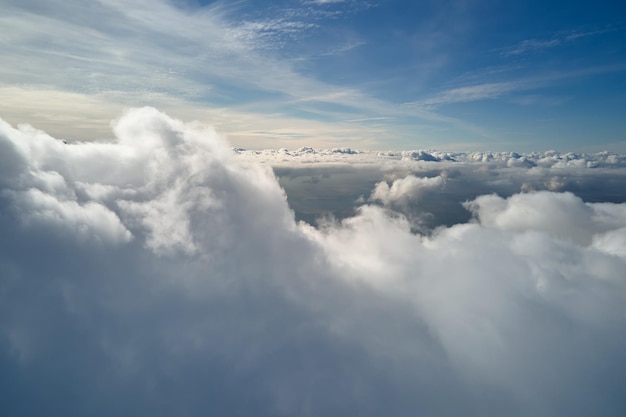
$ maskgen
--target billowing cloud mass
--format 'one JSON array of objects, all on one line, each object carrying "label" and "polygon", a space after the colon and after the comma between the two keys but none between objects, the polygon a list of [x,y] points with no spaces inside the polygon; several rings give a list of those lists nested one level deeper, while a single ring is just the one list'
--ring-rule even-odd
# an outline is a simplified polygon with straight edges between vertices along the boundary
[{"label": "billowing cloud mass", "polygon": [[[212,130],[173,119],[151,108],[129,110],[114,124],[115,140],[108,143],[65,143],[32,128],[0,124],[0,380],[3,415],[98,416],[124,415],[177,416],[238,415],[271,416],[436,416],[589,416],[624,416],[626,404],[626,204],[586,201],[566,189],[580,183],[581,176],[572,176],[562,156],[555,153],[529,159],[515,154],[498,163],[459,161],[455,155],[403,155],[426,165],[400,176],[409,161],[387,155],[386,160],[395,160],[393,179],[372,181],[371,201],[341,220],[329,218],[316,227],[297,220],[271,167],[243,151],[235,152]],[[434,226],[425,233],[415,233],[409,212],[420,207],[409,202],[450,190],[465,173],[518,187],[512,195],[482,195],[463,203],[471,220]],[[342,158],[360,154],[339,150],[329,153]],[[584,170],[605,169],[587,161]],[[434,172],[431,164],[449,164]]]}]

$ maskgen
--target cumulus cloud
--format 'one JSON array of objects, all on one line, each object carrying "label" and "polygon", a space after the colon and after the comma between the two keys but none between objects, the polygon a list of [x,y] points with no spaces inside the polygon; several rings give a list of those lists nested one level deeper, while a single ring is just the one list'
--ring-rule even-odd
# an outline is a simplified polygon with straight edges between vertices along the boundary
[{"label": "cumulus cloud", "polygon": [[621,205],[606,203],[586,204],[578,197],[570,193],[553,193],[544,191],[528,194],[520,194],[512,196],[506,200],[496,195],[481,196],[471,202],[466,203],[466,207],[475,215],[482,225],[504,230],[519,231],[525,231],[534,230],[544,232],[563,240],[568,240],[581,245],[586,245],[590,244],[594,236],[617,229],[626,224],[626,213]]},{"label": "cumulus cloud", "polygon": [[413,175],[409,175],[404,178],[395,180],[390,187],[386,181],[379,182],[370,196],[370,200],[380,200],[386,205],[391,205],[398,202],[404,202],[416,199],[426,190],[436,188],[442,186],[444,182],[443,178],[439,176],[430,178],[429,177],[419,178]]},{"label": "cumulus cloud", "polygon": [[[626,369],[625,204],[589,203],[570,193],[530,192],[507,197],[484,195],[464,204],[474,217],[470,222],[437,228],[429,236],[413,232],[409,215],[367,203],[353,216],[315,226],[296,221],[285,194],[269,165],[256,162],[251,154],[233,152],[213,130],[175,120],[154,109],[129,110],[114,124],[115,142],[66,144],[35,129],[0,123],[0,230],[0,378],[6,415],[253,415],[257,416],[332,415],[587,415],[622,416],[626,410],[623,397]],[[392,202],[439,193],[445,177],[409,174],[375,187],[372,196]],[[515,172],[543,169],[544,155],[535,157],[537,167],[501,165]],[[363,157],[357,152],[329,152],[335,158]],[[424,164],[454,164],[442,154]],[[446,188],[457,177],[447,166]]]}]

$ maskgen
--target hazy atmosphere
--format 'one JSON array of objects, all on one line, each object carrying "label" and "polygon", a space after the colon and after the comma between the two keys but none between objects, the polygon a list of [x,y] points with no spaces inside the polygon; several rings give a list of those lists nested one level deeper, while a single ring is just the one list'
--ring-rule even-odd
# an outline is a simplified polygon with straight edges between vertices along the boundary
[{"label": "hazy atmosphere", "polygon": [[334,0],[236,1],[155,0],[23,1],[0,0],[0,345],[0,415],[13,416],[515,416],[626,416],[626,92],[626,14],[623,2],[381,1]]}]

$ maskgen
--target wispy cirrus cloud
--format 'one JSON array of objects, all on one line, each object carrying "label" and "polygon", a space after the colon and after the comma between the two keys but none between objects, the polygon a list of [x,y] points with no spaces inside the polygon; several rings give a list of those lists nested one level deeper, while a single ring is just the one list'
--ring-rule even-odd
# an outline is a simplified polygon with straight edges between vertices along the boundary
[{"label": "wispy cirrus cloud", "polygon": [[[152,105],[171,112],[174,101],[191,114],[213,114],[221,118],[211,122],[222,126],[233,119],[233,132],[293,132],[294,120],[309,127],[316,124],[328,127],[318,135],[305,128],[312,145],[321,145],[319,139],[333,131],[333,142],[342,138],[351,143],[367,136],[366,130],[375,126],[381,148],[386,140],[442,142],[466,136],[476,144],[486,136],[494,136],[488,121],[477,127],[461,113],[438,111],[444,104],[504,99],[518,91],[536,88],[528,84],[543,76],[538,71],[487,77],[480,65],[459,69],[458,50],[471,41],[474,17],[464,2],[453,2],[453,19],[448,7],[426,8],[412,4],[409,11],[419,17],[420,25],[409,24],[389,2],[381,3],[381,30],[371,31],[371,2],[354,1],[326,2],[213,2],[201,8],[197,2],[93,0],[81,1],[6,0],[0,20],[2,30],[0,86],[18,96],[6,98],[2,102],[21,102],[32,93],[56,92],[55,97],[82,95],[81,102],[105,101],[106,116],[94,117],[85,110],[84,119],[105,121],[126,106]],[[34,113],[28,107],[8,109],[4,114],[14,123],[28,121],[39,125],[38,116],[52,116],[59,105],[78,118],[82,107],[63,102]],[[579,32],[527,43],[518,50],[544,47],[590,35]],[[392,120],[396,123],[379,122],[376,126],[364,125],[355,131],[354,120]],[[260,128],[243,127],[237,122],[241,119],[262,121]],[[484,75],[460,83],[459,74],[471,71]],[[287,124],[270,128],[263,119]],[[102,124],[97,136],[106,131],[108,123]],[[40,108],[51,101],[44,98],[36,107]],[[397,19],[402,27],[396,27],[390,19]],[[360,147],[370,147],[369,139]],[[54,116],[44,121],[54,123]]]},{"label": "wispy cirrus cloud", "polygon": [[[90,7],[84,2],[70,1],[56,3],[35,1],[27,6],[14,1],[5,7],[0,23],[4,29],[2,51],[4,65],[0,69],[0,81],[7,92],[19,95],[4,101],[17,103],[39,90],[43,95],[55,91],[57,96],[85,95],[81,102],[107,102],[103,109],[117,106],[115,112],[108,111],[99,118],[84,113],[85,119],[105,121],[124,107],[148,104],[169,110],[173,102],[183,103],[186,109],[196,108],[191,114],[201,114],[212,108],[211,114],[222,114],[225,119],[238,120],[244,111],[257,121],[275,114],[281,119],[301,120],[301,124],[310,126],[311,122],[298,114],[316,109],[290,107],[292,102],[315,102],[343,107],[344,113],[325,112],[326,119],[316,124],[342,123],[342,119],[367,118],[403,114],[403,109],[391,103],[375,99],[361,90],[329,84],[297,71],[290,59],[281,56],[281,47],[317,28],[318,12],[309,8],[285,10],[270,19],[241,20],[237,13],[238,6],[219,3],[200,9],[180,9],[165,1],[124,3],[116,0],[104,0]],[[56,106],[64,106],[67,114],[79,115],[82,107],[60,102],[36,114],[54,114]],[[326,131],[344,132],[347,141],[368,136],[364,132],[349,134],[355,127],[339,125]],[[17,122],[28,120],[37,124],[35,114],[22,106],[23,116],[13,119],[16,108],[10,109],[4,115]],[[358,40],[324,52],[328,56],[337,55],[360,46]],[[54,118],[46,118],[41,126],[53,129]],[[108,120],[98,129],[96,136],[106,133]],[[229,131],[240,132],[247,130],[233,126]],[[250,130],[268,132],[272,130],[260,127]],[[51,100],[42,99],[36,107],[40,107]],[[281,130],[293,123],[274,127]],[[316,138],[327,136],[320,131]]]},{"label": "wispy cirrus cloud", "polygon": [[[134,2],[129,4],[113,0],[105,0],[90,8],[82,2],[35,2],[27,7],[18,2],[7,5],[0,19],[3,29],[2,53],[4,65],[0,69],[0,81],[6,89],[16,94],[30,95],[34,90],[85,95],[85,101],[102,100],[119,106],[149,104],[168,109],[170,101],[186,101],[186,108],[197,107],[199,111],[207,107],[230,109],[236,114],[236,106],[252,114],[285,113],[294,109],[272,109],[276,97],[299,100],[326,95],[352,112],[352,117],[368,116],[368,109],[361,105],[369,100],[362,92],[359,99],[344,101],[341,87],[330,85],[297,72],[290,61],[273,52],[289,41],[316,27],[314,19],[301,14],[286,12],[284,16],[258,21],[233,19],[233,6],[226,7],[222,4],[198,10],[178,9],[166,2]],[[20,102],[22,98],[16,97],[5,101]],[[389,113],[394,111],[392,106],[384,105]],[[90,119],[110,119],[111,113],[103,117]],[[328,53],[341,53],[338,48]],[[291,113],[287,118],[299,118]],[[45,111],[53,114],[54,107]],[[106,131],[107,121],[101,130]]]},{"label": "wispy cirrus cloud", "polygon": [[[488,71],[482,74],[479,72],[460,78],[461,84],[468,84],[442,90],[424,99],[409,103],[407,105],[433,111],[439,107],[447,104],[464,103],[486,100],[500,99],[506,97],[510,101],[521,104],[543,103],[553,105],[565,102],[565,98],[550,96],[541,96],[541,90],[546,87],[594,75],[622,72],[626,69],[626,63],[618,63],[609,65],[590,66],[576,69],[560,70],[556,71],[543,69],[539,72],[532,73],[525,72],[523,67],[502,68]],[[500,82],[478,82],[488,78],[498,72],[504,80]],[[510,98],[515,94],[529,91],[538,91],[531,96]]]},{"label": "wispy cirrus cloud", "polygon": [[263,21],[245,21],[233,28],[230,32],[234,38],[243,40],[251,45],[256,49],[278,49],[285,46],[289,42],[295,39],[303,32],[318,27],[315,23],[299,21],[292,21],[280,18],[276,19]]},{"label": "wispy cirrus cloud", "polygon": [[490,83],[467,86],[449,89],[438,93],[431,97],[415,103],[414,104],[427,109],[434,109],[441,105],[448,104],[469,102],[483,100],[499,98],[508,93],[519,90],[522,87],[522,83],[512,81],[510,82]]},{"label": "wispy cirrus cloud", "polygon": [[307,3],[318,4],[326,4],[337,3],[341,3],[346,1],[348,0],[312,0]]},{"label": "wispy cirrus cloud", "polygon": [[526,39],[521,41],[515,45],[497,50],[504,56],[514,56],[537,53],[566,44],[579,39],[600,35],[605,33],[610,30],[594,30],[592,31],[572,31],[560,32],[548,38],[536,38]]}]

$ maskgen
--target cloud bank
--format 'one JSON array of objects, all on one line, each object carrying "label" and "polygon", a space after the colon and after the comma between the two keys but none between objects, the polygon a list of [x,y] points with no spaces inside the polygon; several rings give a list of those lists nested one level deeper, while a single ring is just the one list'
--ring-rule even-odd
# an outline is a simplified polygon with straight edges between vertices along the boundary
[{"label": "cloud bank", "polygon": [[325,163],[329,164],[348,163],[353,165],[374,164],[391,164],[419,162],[439,162],[443,165],[456,163],[456,165],[469,164],[487,164],[491,167],[550,168],[626,168],[626,155],[606,151],[595,153],[560,152],[556,151],[517,153],[519,152],[491,152],[487,151],[473,152],[445,152],[433,150],[381,151],[365,151],[348,148],[316,149],[309,147],[302,147],[295,150],[282,149],[252,150],[236,147],[234,151],[243,159],[266,163],[276,166],[289,165],[295,163]]},{"label": "cloud bank", "polygon": [[[329,220],[317,228],[297,221],[271,168],[234,152],[213,130],[175,120],[151,108],[129,110],[114,124],[115,142],[66,144],[31,127],[0,124],[0,361],[3,415],[142,415],[161,416],[240,415],[273,416],[414,415],[621,416],[626,410],[623,390],[626,383],[626,204],[585,202],[574,194],[538,191],[504,197],[485,195],[464,203],[473,218],[467,223],[438,227],[428,235],[413,233],[409,217],[389,207],[363,204],[356,215],[340,221]],[[437,193],[445,178],[410,175],[377,185],[372,195],[394,201],[424,193]],[[359,153],[334,152],[348,158]]]}]

